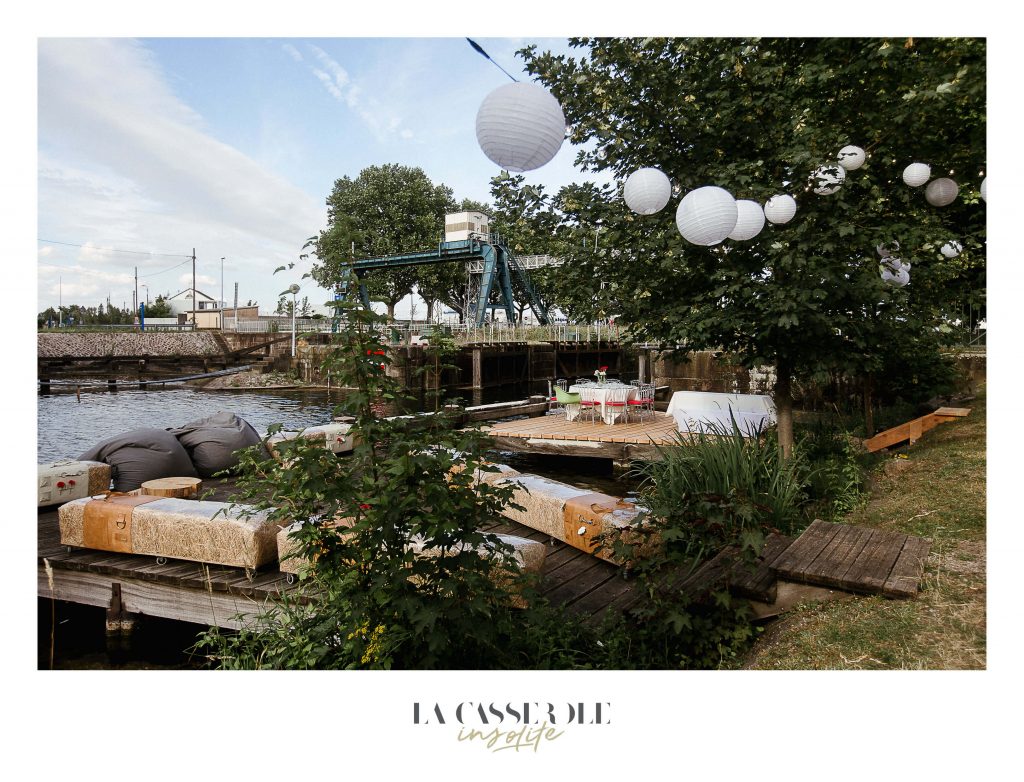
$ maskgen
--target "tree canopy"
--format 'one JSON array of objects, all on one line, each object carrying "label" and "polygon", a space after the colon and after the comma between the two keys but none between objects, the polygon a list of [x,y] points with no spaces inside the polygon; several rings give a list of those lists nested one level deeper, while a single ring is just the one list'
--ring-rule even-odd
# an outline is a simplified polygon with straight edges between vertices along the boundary
[{"label": "tree canopy", "polygon": [[[442,233],[445,212],[454,211],[455,203],[452,190],[443,184],[434,185],[421,169],[392,164],[366,167],[354,180],[346,176],[337,180],[327,200],[329,224],[314,243],[318,261],[310,274],[323,287],[334,290],[345,276],[347,266],[354,258],[375,257],[419,250],[436,245]],[[367,276],[366,282],[371,298],[386,303],[391,318],[398,302],[413,291],[418,279],[418,270],[412,266],[398,269],[375,272]]]},{"label": "tree canopy", "polygon": [[[580,318],[616,313],[638,339],[733,352],[749,365],[775,364],[781,438],[791,443],[789,381],[792,376],[836,369],[860,373],[880,368],[885,351],[904,333],[919,334],[940,324],[956,297],[977,296],[984,286],[985,209],[978,192],[985,165],[985,42],[977,39],[579,39],[570,42],[583,53],[577,57],[522,50],[527,67],[560,100],[575,143],[593,142],[576,160],[586,170],[611,170],[620,182],[639,167],[654,166],[673,178],[681,196],[702,185],[716,185],[761,204],[775,194],[788,193],[798,200],[797,216],[787,225],[767,225],[755,239],[705,248],[686,243],[673,219],[676,200],[658,214],[640,217],[627,208],[614,188],[576,185],[562,189],[557,198],[566,262],[561,275],[568,312]],[[901,180],[902,168],[915,161],[930,163],[933,177],[950,175],[961,185],[953,205],[937,209]],[[835,164],[838,150],[850,144],[862,147],[869,156],[834,195],[815,195],[809,177],[820,165]],[[880,281],[876,246],[899,241],[901,258],[912,263],[912,284],[896,290]],[[962,242],[964,253],[946,260],[938,250],[950,238]],[[601,243],[583,248],[582,238],[597,233]]]}]

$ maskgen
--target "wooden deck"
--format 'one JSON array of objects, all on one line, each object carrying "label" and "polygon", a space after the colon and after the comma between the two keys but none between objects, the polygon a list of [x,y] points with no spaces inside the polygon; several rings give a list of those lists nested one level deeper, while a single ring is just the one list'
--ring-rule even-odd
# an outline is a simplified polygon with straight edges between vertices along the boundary
[{"label": "wooden deck", "polygon": [[[177,560],[158,565],[154,557],[64,547],[59,542],[58,510],[52,507],[38,513],[37,588],[38,596],[107,608],[119,602],[124,611],[225,628],[238,628],[279,594],[296,589],[278,569],[276,563],[257,571]],[[566,606],[571,612],[586,616],[602,616],[612,603],[633,589],[633,582],[625,579],[620,568],[517,523],[507,522],[494,525],[489,531],[515,535],[546,543],[547,550],[540,592],[552,601]],[[213,500],[227,500],[232,490],[230,483],[209,481],[203,487],[214,489]]]},{"label": "wooden deck", "polygon": [[930,544],[927,540],[899,533],[842,524],[835,524],[815,520],[797,540],[769,564],[778,577],[789,580],[896,598],[904,598],[916,595]]},{"label": "wooden deck", "polygon": [[497,423],[483,430],[494,440],[496,450],[531,453],[610,458],[619,460],[658,458],[658,447],[678,445],[678,430],[674,417],[659,412],[639,422],[609,424],[565,420],[564,415],[549,415],[533,418]]}]

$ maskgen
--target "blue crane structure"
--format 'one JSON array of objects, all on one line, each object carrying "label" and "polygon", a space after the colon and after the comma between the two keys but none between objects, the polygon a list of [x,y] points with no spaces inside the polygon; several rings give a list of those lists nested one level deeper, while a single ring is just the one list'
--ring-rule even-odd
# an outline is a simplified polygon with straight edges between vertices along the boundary
[{"label": "blue crane structure", "polygon": [[[497,233],[472,235],[466,240],[442,241],[433,249],[358,260],[353,263],[353,269],[359,280],[359,294],[366,308],[370,306],[368,294],[363,278],[370,272],[409,266],[451,262],[482,262],[481,278],[474,309],[476,326],[484,325],[488,309],[505,309],[509,322],[514,322],[512,283],[514,279],[540,324],[547,325],[549,321],[548,307],[539,297],[526,270],[517,260],[507,245]],[[497,294],[498,303],[491,303],[492,292]]]}]

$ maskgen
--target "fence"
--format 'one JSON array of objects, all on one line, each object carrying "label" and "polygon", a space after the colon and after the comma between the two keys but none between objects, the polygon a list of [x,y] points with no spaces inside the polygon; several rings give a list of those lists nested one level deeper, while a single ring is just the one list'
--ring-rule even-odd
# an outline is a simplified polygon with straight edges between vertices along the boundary
[{"label": "fence", "polygon": [[[387,335],[390,341],[397,343],[411,342],[413,337],[429,338],[434,331],[449,331],[458,344],[491,344],[505,342],[590,342],[597,341],[614,342],[619,340],[619,326],[600,323],[596,324],[554,324],[546,326],[515,324],[496,322],[479,327],[468,324],[443,325],[426,322],[399,322],[381,326],[381,333]],[[234,318],[224,318],[225,330],[240,333],[291,333],[292,323],[290,319],[238,320]],[[295,319],[295,333],[330,333],[334,330],[331,319]]]}]

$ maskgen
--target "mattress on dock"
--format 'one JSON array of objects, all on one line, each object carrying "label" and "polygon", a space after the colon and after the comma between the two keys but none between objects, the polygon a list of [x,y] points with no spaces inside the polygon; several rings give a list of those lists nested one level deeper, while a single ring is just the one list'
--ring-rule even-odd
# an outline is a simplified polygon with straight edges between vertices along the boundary
[{"label": "mattress on dock", "polygon": [[330,424],[307,427],[299,431],[284,431],[276,433],[267,440],[267,447],[277,456],[276,446],[283,442],[288,441],[300,436],[309,439],[323,441],[327,449],[335,453],[346,453],[352,451],[354,444],[354,435],[350,434],[351,424],[345,423],[334,423]]},{"label": "mattress on dock", "polygon": [[62,460],[38,465],[38,507],[48,506],[107,492],[110,488],[111,476],[111,465],[102,462],[85,460]]},{"label": "mattress on dock", "polygon": [[58,510],[61,545],[179,559],[253,569],[274,561],[277,555],[276,535],[280,525],[268,520],[268,511],[258,511],[249,506],[217,502],[146,496],[111,495],[105,498],[83,498],[62,505]]},{"label": "mattress on dock", "polygon": [[[308,558],[299,555],[300,543],[291,536],[303,526],[297,522],[279,530],[277,537],[277,543],[279,566],[282,572],[303,575],[309,571],[311,564]],[[546,554],[545,544],[513,535],[497,534],[497,538],[512,548],[512,555],[523,573],[539,574],[543,566]],[[438,548],[426,546],[421,538],[414,538],[408,547],[418,556],[437,556]],[[481,545],[477,550],[484,556],[493,549]]]},{"label": "mattress on dock", "polygon": [[597,537],[602,534],[628,530],[637,520],[643,509],[635,504],[613,496],[592,492],[535,475],[521,474],[498,482],[513,487],[512,503],[523,507],[520,511],[508,505],[501,513],[504,517],[545,533],[572,546],[611,560],[610,552],[597,552]]}]

